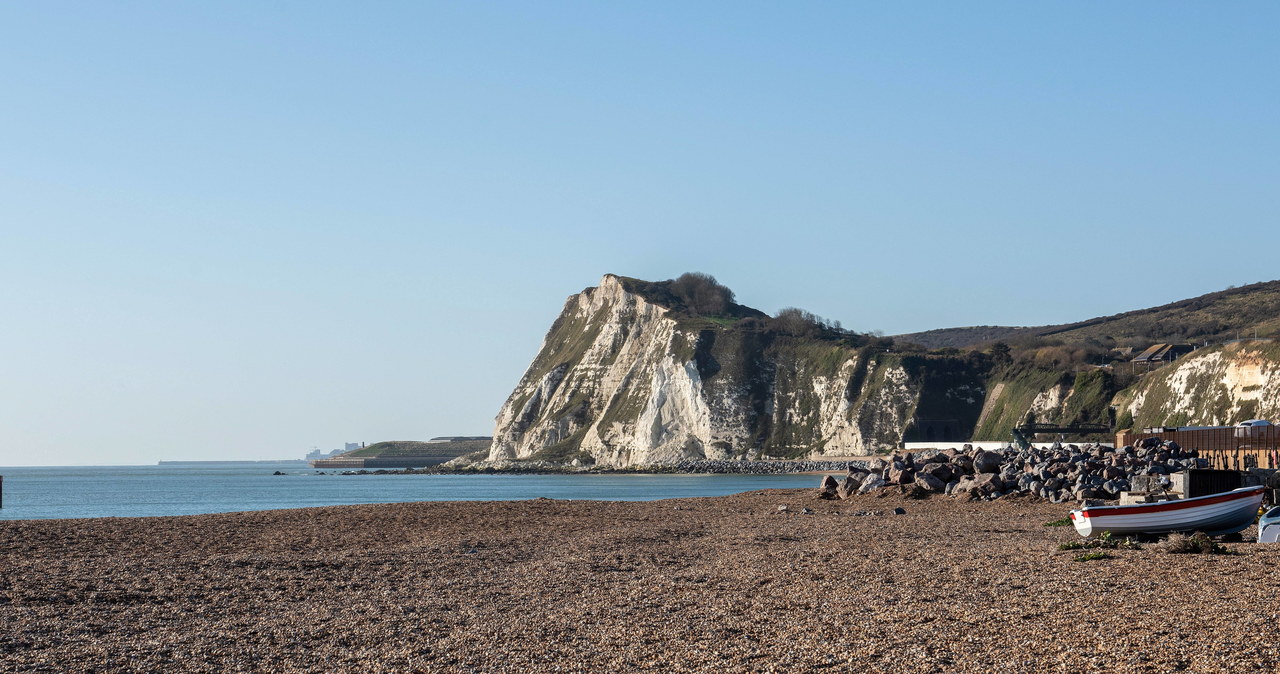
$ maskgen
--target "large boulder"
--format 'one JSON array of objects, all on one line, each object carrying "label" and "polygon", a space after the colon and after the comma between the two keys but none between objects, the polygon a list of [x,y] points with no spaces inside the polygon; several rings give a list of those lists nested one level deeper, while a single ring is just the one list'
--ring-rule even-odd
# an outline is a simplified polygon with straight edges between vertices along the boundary
[{"label": "large boulder", "polygon": [[846,499],[856,494],[861,484],[863,474],[856,473],[848,475],[845,480],[841,482],[836,491],[837,496],[842,499]]},{"label": "large boulder", "polygon": [[870,474],[861,484],[857,492],[859,494],[866,494],[876,489],[881,488],[887,485],[886,481],[878,475]]},{"label": "large boulder", "polygon": [[981,450],[974,456],[973,463],[974,470],[978,473],[982,473],[991,474],[1000,472],[1003,461],[1003,456],[999,453]]},{"label": "large boulder", "polygon": [[817,491],[818,498],[823,499],[832,499],[837,498],[837,494],[840,484],[832,475],[825,475]]},{"label": "large boulder", "polygon": [[926,472],[916,473],[914,480],[914,485],[930,492],[943,492],[947,483]]},{"label": "large boulder", "polygon": [[987,496],[998,492],[1002,489],[1003,485],[997,475],[990,473],[980,473],[975,475],[962,478],[952,491],[953,495],[966,493],[978,496]]},{"label": "large boulder", "polygon": [[919,473],[927,474],[939,480],[944,483],[952,481],[956,476],[955,472],[950,464],[944,463],[930,463],[923,468]]},{"label": "large boulder", "polygon": [[908,485],[914,483],[915,469],[910,467],[896,468],[896,467],[889,470],[887,481],[891,484]]}]

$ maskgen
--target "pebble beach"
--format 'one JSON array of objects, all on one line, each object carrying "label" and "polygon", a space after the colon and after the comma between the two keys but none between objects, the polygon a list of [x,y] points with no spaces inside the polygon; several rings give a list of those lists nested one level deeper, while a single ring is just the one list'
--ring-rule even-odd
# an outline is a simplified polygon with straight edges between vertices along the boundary
[{"label": "pebble beach", "polygon": [[1247,542],[1227,544],[1239,555],[1174,555],[1153,544],[1084,563],[1057,546],[1079,538],[1071,528],[1044,525],[1065,516],[1069,506],[1026,497],[968,501],[944,496],[909,500],[889,490],[832,501],[808,489],[759,491],[724,497],[638,502],[554,501],[407,503],[173,517],[0,521],[0,671],[277,671],[446,672],[759,671],[1258,672],[1280,670],[1277,634],[1280,548]]}]

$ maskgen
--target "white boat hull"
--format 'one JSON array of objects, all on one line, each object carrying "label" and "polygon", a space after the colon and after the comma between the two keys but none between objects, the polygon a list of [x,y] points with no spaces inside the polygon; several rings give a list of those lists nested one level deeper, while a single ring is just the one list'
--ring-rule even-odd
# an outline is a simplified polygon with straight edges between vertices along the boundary
[{"label": "white boat hull", "polygon": [[1137,534],[1155,534],[1200,531],[1210,535],[1220,535],[1242,531],[1253,523],[1265,491],[1265,486],[1243,488],[1224,493],[1195,498],[1134,505],[1089,507],[1071,511],[1070,517],[1078,533],[1086,537],[1106,531],[1114,535]]}]

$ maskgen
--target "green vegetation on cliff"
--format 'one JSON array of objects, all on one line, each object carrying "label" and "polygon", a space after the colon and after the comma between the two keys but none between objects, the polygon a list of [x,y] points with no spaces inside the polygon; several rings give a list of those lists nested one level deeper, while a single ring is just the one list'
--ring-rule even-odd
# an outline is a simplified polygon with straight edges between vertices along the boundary
[{"label": "green vegetation on cliff", "polygon": [[422,456],[459,456],[469,453],[488,450],[491,443],[490,438],[431,442],[417,441],[389,441],[379,442],[360,449],[345,453],[340,456],[355,458]]}]

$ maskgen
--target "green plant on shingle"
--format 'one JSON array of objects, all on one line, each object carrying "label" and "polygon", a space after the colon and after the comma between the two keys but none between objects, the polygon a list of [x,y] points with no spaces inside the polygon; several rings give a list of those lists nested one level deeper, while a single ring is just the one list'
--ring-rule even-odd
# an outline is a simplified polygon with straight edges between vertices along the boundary
[{"label": "green plant on shingle", "polygon": [[1071,521],[1069,517],[1046,522],[1043,526],[1048,527],[1061,527],[1070,525]]},{"label": "green plant on shingle", "polygon": [[1140,550],[1142,546],[1137,540],[1128,537],[1121,539],[1114,537],[1111,532],[1105,531],[1099,537],[1061,544],[1058,549],[1063,551],[1085,549],[1113,549]]},{"label": "green plant on shingle", "polygon": [[1080,562],[1084,562],[1111,558],[1111,555],[1104,551],[1099,550],[1097,551],[1091,552],[1080,555],[1074,558],[1075,561]]}]

